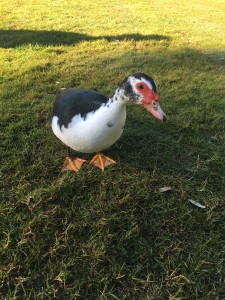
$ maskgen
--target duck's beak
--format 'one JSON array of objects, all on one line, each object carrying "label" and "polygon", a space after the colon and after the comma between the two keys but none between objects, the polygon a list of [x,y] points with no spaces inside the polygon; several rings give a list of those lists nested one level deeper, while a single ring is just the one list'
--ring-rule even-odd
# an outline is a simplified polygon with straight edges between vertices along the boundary
[{"label": "duck's beak", "polygon": [[150,100],[146,99],[143,99],[142,103],[142,107],[143,106],[149,111],[157,118],[163,121],[164,123],[167,119],[167,118],[165,114],[161,108],[158,101],[159,99],[159,97],[157,93],[154,96],[154,98]]}]

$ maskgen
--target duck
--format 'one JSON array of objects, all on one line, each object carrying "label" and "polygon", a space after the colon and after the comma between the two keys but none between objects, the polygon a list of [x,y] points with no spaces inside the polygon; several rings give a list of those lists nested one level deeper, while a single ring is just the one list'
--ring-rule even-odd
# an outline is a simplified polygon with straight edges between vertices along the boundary
[{"label": "duck", "polygon": [[126,119],[126,107],[130,104],[137,104],[142,106],[155,117],[164,122],[168,119],[159,104],[159,95],[157,91],[156,83],[154,79],[144,73],[135,73],[126,77],[115,91],[112,97],[109,98],[101,93],[89,89],[73,88],[69,88],[63,89],[56,93],[53,103],[51,124],[53,132],[58,139],[67,146],[67,155],[61,171],[73,170],[72,171],[78,172],[86,160],[78,157],[74,158],[71,154],[71,149],[83,153],[95,153],[94,157],[91,159],[90,164],[103,170],[106,166],[117,163],[114,160],[104,155],[102,151],[112,146],[121,136],[123,132]]}]

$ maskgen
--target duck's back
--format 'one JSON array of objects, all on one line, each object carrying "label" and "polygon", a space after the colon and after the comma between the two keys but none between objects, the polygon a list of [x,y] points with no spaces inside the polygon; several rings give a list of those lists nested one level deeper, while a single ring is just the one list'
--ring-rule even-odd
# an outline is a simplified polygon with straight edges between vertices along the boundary
[{"label": "duck's back", "polygon": [[108,100],[108,98],[102,94],[94,91],[82,89],[69,88],[63,91],[57,93],[55,97],[54,102],[52,113],[52,118],[57,115],[58,119],[58,125],[68,127],[68,125],[71,121],[74,116],[79,115],[85,120],[87,114],[95,111],[100,108],[101,105],[105,104]]}]

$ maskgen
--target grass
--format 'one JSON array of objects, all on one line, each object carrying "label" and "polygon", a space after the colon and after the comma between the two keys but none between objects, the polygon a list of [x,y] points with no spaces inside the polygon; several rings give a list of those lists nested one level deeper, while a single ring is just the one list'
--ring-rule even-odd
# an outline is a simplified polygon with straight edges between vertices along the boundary
[{"label": "grass", "polygon": [[[1,132],[0,198],[0,299],[225,299],[225,238],[224,234],[225,176],[225,159],[224,36],[224,4],[223,0],[208,1],[184,0],[181,7],[180,1],[160,0],[94,1],[65,1],[1,0],[0,46]],[[155,119],[143,108],[136,106],[129,106],[125,131],[121,139],[104,153],[117,161],[117,165],[107,167],[104,173],[85,164],[78,174],[60,172],[66,153],[64,147],[52,133],[50,123],[51,108],[54,95],[59,88],[74,86],[93,89],[110,96],[121,81],[132,72],[145,72],[156,79],[160,96],[160,103],[168,118],[168,122],[164,124]],[[190,203],[190,198],[204,205],[205,209],[199,208]],[[163,193],[158,190],[166,185],[172,187],[171,191]],[[82,155],[83,158],[90,159],[90,155]]]}]

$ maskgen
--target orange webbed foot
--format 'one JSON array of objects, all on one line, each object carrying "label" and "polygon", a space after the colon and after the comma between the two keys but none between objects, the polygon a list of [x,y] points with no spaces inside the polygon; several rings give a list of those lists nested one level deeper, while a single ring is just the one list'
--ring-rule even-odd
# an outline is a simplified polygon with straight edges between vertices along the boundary
[{"label": "orange webbed foot", "polygon": [[98,154],[96,155],[92,158],[92,159],[90,163],[91,164],[103,170],[104,172],[104,168],[109,165],[111,164],[115,164],[117,163],[113,160],[109,158],[102,154]]},{"label": "orange webbed foot", "polygon": [[84,160],[80,158],[73,159],[69,157],[67,157],[64,163],[61,171],[74,170],[72,171],[78,172],[82,166],[83,164],[86,160]]}]

